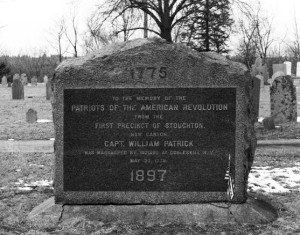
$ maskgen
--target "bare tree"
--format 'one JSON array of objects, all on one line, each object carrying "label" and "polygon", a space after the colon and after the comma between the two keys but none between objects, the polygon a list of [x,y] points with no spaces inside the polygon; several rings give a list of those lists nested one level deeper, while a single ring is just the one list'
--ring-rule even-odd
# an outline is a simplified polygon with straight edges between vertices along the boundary
[{"label": "bare tree", "polygon": [[[112,42],[116,42],[117,36],[115,33],[115,29],[114,29],[109,32],[107,32],[102,25],[99,24],[99,21],[102,20],[101,15],[97,14],[94,14],[88,19],[87,24],[87,28],[88,28],[85,34],[84,45],[85,52],[87,53],[91,51],[97,50],[101,48],[101,46],[105,45]],[[110,26],[112,27],[108,27],[109,29],[113,28],[113,25]]]},{"label": "bare tree", "polygon": [[255,41],[257,50],[259,54],[262,59],[263,64],[265,64],[268,53],[268,51],[271,45],[275,40],[276,39],[272,38],[272,22],[271,22],[266,18],[261,18],[257,17],[256,22],[256,28]]},{"label": "bare tree", "polygon": [[295,16],[294,23],[294,39],[291,43],[287,44],[287,50],[290,56],[293,58],[297,61],[299,61],[300,59],[300,37],[299,32],[298,25],[296,17]]},{"label": "bare tree", "polygon": [[50,28],[49,36],[47,40],[48,42],[51,46],[56,52],[57,53],[59,62],[62,62],[63,56],[66,52],[67,51],[67,47],[64,46],[63,40],[65,33],[66,28],[65,23],[65,19],[63,18],[59,19],[61,20],[56,21],[53,28],[51,30]]},{"label": "bare tree", "polygon": [[246,65],[249,70],[251,70],[251,67],[255,60],[256,54],[255,39],[255,26],[254,28],[252,24],[247,23],[243,20],[240,20],[239,23],[240,35],[241,35],[239,48],[238,49],[239,53],[242,58],[242,62]]},{"label": "bare tree", "polygon": [[265,65],[268,54],[270,47],[275,40],[272,36],[272,23],[267,18],[262,15],[260,4],[256,9],[249,7],[244,10],[243,14],[244,18],[239,20],[239,32],[242,32],[242,38],[240,41],[240,51],[242,55],[243,53],[244,58],[244,62],[251,71],[251,66],[255,60],[255,56],[259,56],[262,60]]},{"label": "bare tree", "polygon": [[[156,24],[156,28],[147,28],[148,31],[153,33],[165,39],[169,42],[173,42],[172,35],[172,29],[176,26],[191,14],[193,13],[183,14],[181,13],[198,2],[197,0],[146,0],[148,1],[140,0],[107,0],[104,5],[99,6],[99,9],[107,9],[106,11],[102,12],[105,16],[103,21],[99,23],[102,23],[116,13],[115,19],[119,17],[129,10],[134,9],[147,14]],[[145,30],[145,26],[139,26],[128,29],[131,30],[139,30],[137,29]]]},{"label": "bare tree", "polygon": [[[73,55],[74,57],[78,57],[78,29],[77,12],[75,8],[74,8],[71,13],[71,17],[69,21],[70,24],[69,25],[65,27],[65,31],[64,32],[67,39],[70,45],[72,46],[73,50]],[[68,27],[69,26],[71,27]]]}]

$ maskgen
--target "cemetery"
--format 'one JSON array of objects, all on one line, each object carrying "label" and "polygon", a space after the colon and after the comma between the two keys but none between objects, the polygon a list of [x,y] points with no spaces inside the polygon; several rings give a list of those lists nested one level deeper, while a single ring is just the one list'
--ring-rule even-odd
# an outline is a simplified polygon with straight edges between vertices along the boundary
[{"label": "cemetery", "polygon": [[0,235],[13,231],[17,234],[270,234],[300,233],[300,172],[299,168],[300,152],[300,79],[292,75],[290,62],[273,65],[273,74],[269,74],[258,58],[253,65],[251,75],[244,66],[212,52],[199,53],[178,44],[170,44],[160,39],[139,39],[125,43],[111,45],[96,53],[83,57],[66,60],[57,67],[53,77],[44,76],[43,83],[38,83],[36,77],[29,80],[25,74],[15,74],[11,88],[4,77],[0,89],[0,110],[2,114],[0,122],[0,212]]}]

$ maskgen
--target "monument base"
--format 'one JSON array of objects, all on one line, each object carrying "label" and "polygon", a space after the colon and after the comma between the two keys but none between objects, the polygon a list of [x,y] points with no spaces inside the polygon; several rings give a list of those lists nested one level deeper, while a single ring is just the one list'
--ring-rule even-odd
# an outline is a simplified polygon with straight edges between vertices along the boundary
[{"label": "monument base", "polygon": [[109,222],[130,224],[159,225],[167,224],[171,223],[176,224],[187,224],[185,225],[216,223],[232,223],[265,224],[273,221],[278,217],[276,209],[269,203],[263,200],[255,198],[249,198],[244,204],[211,203],[197,204],[179,204],[157,205],[60,205],[54,203],[54,198],[50,198],[33,209],[28,216],[28,220],[38,226],[47,224],[52,225],[77,218],[84,218],[93,221],[100,221],[103,223],[111,223]]}]

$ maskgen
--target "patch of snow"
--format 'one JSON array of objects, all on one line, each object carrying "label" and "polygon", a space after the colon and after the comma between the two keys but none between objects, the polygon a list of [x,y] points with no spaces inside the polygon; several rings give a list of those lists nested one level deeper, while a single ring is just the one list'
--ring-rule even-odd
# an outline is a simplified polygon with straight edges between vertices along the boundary
[{"label": "patch of snow", "polygon": [[300,122],[300,117],[297,117],[297,122]]},{"label": "patch of snow", "polygon": [[24,183],[24,180],[20,179],[17,180],[19,181],[14,183],[17,185],[19,185]]},{"label": "patch of snow", "polygon": [[276,168],[266,167],[253,167],[249,175],[249,191],[263,191],[269,193],[284,193],[289,192],[292,190],[300,191],[300,176],[299,167]]},{"label": "patch of snow", "polygon": [[43,165],[31,164],[28,166],[32,166],[42,168],[45,166]]},{"label": "patch of snow", "polygon": [[18,190],[26,191],[30,191],[34,189],[30,187],[17,187]]},{"label": "patch of snow", "polygon": [[24,186],[35,187],[47,187],[52,186],[53,182],[54,181],[44,180],[39,180],[41,181],[37,181],[26,184],[24,184]]},{"label": "patch of snow", "polygon": [[54,141],[56,139],[54,138],[50,138],[50,140]]},{"label": "patch of snow", "polygon": [[14,141],[14,139],[8,139],[8,141]]},{"label": "patch of snow", "polygon": [[47,119],[46,119],[38,119],[37,122],[40,123],[49,123],[54,121]]},{"label": "patch of snow", "polygon": [[258,122],[262,122],[264,118],[265,117],[259,117],[258,120]]}]

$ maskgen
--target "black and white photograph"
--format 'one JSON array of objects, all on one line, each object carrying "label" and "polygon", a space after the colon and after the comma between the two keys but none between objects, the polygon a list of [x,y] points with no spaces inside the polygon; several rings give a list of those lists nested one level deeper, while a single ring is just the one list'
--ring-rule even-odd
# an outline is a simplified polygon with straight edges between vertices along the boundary
[{"label": "black and white photograph", "polygon": [[0,0],[0,235],[89,235],[112,234],[137,235],[197,235],[201,234],[224,235],[300,235],[300,1],[296,0]]}]

